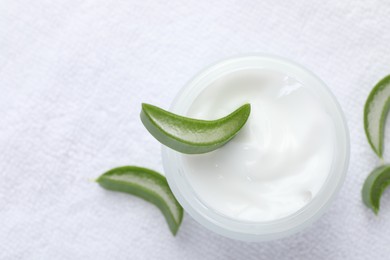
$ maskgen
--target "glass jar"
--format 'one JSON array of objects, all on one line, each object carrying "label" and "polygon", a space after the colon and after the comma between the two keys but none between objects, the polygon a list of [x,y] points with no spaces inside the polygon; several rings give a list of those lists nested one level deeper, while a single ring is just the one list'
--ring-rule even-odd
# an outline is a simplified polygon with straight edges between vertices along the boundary
[{"label": "glass jar", "polygon": [[262,241],[280,238],[300,231],[321,216],[334,198],[343,183],[348,168],[350,148],[348,128],[342,110],[334,96],[324,82],[304,67],[282,58],[266,55],[248,55],[221,61],[205,69],[192,79],[177,95],[170,108],[172,112],[182,115],[186,114],[195,98],[208,86],[217,79],[224,75],[243,69],[272,69],[281,71],[296,79],[304,85],[315,89],[316,93],[321,97],[323,103],[334,122],[336,137],[336,147],[330,172],[320,191],[315,195],[309,203],[296,212],[286,217],[276,220],[260,222],[237,220],[221,214],[208,206],[199,199],[185,173],[182,158],[182,154],[164,146],[162,148],[162,157],[163,165],[168,182],[174,194],[186,212],[190,214],[194,219],[207,228],[229,238],[248,241]]}]

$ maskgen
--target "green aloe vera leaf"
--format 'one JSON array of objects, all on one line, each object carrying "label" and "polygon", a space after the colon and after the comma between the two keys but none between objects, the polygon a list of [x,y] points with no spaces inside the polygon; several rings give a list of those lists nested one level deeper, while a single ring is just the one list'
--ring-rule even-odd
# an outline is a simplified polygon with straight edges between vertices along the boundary
[{"label": "green aloe vera leaf", "polygon": [[375,153],[381,158],[383,157],[383,153],[384,131],[386,119],[389,111],[390,105],[390,74],[376,84],[370,93],[366,101],[364,109],[364,126],[366,135],[369,143]]},{"label": "green aloe vera leaf", "polygon": [[145,200],[150,202],[159,208],[164,216],[173,235],[176,235],[181,223],[183,216],[183,209],[174,196],[169,187],[165,177],[155,171],[145,168],[134,166],[125,166],[121,167],[115,168],[101,175],[96,181],[105,189],[127,193],[137,196]]},{"label": "green aloe vera leaf", "polygon": [[142,104],[142,108],[140,116],[143,123],[146,128],[158,141],[176,151],[188,154],[198,154],[210,152],[222,146],[234,137],[244,125],[249,117],[251,108],[249,104],[245,104],[240,107],[225,117],[215,120],[206,120],[194,119],[178,115],[149,104]]},{"label": "green aloe vera leaf", "polygon": [[373,170],[367,178],[364,183],[362,191],[362,195],[363,201],[367,207],[371,208],[376,215],[379,211],[380,203],[380,199],[383,192],[387,187],[390,183],[390,165],[383,165]]}]

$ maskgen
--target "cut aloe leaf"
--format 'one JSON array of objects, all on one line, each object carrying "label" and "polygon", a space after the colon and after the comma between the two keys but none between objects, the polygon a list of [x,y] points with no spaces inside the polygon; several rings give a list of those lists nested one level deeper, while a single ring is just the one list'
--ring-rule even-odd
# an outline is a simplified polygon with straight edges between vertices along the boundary
[{"label": "cut aloe leaf", "polygon": [[390,74],[377,83],[377,84],[370,93],[365,104],[364,113],[364,124],[366,135],[371,146],[375,153],[382,159],[383,153],[384,131],[385,123],[390,106]]},{"label": "cut aloe leaf", "polygon": [[362,191],[362,195],[363,201],[367,207],[371,208],[376,215],[379,211],[380,203],[380,199],[383,192],[390,183],[390,165],[385,165],[377,168],[372,171],[365,181]]},{"label": "cut aloe leaf", "polygon": [[202,120],[185,117],[169,112],[155,106],[148,104],[142,104],[141,120],[146,128],[158,141],[176,151],[188,154],[197,154],[210,152],[220,147],[232,139],[245,124],[250,114],[250,104],[245,104],[230,114],[222,118],[215,120]]},{"label": "cut aloe leaf", "polygon": [[106,189],[116,191],[128,193],[139,197],[150,202],[159,208],[164,216],[173,235],[176,234],[180,226],[183,216],[183,209],[174,196],[169,187],[165,177],[158,173],[152,170],[140,167],[132,166],[125,166],[113,169],[101,175],[97,180],[100,185]]}]

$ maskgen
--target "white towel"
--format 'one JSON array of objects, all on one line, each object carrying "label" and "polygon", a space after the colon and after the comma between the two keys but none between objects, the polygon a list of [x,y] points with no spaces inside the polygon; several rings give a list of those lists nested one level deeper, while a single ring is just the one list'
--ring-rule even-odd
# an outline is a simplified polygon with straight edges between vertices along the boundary
[{"label": "white towel", "polygon": [[[0,259],[291,259],[390,259],[390,193],[386,192],[382,200],[380,214],[376,216],[362,204],[360,192],[364,179],[378,163],[365,138],[362,123],[364,101],[373,85],[381,78],[390,73],[390,1],[364,1],[340,0],[318,1],[275,1],[227,0],[223,1],[193,0],[184,1],[74,0],[2,0],[0,6]],[[146,132],[139,119],[140,103],[145,101],[167,109],[176,93],[200,70],[211,63],[230,56],[255,52],[275,54],[294,60],[312,70],[328,84],[344,109],[351,132],[351,163],[345,183],[338,197],[324,216],[303,233],[277,241],[261,243],[245,243],[224,238],[205,229],[187,215],[177,236],[172,238],[164,219],[157,208],[135,197],[103,190],[91,180],[112,167],[123,165],[140,165],[162,171],[159,144]],[[386,143],[390,150],[390,138]]]}]

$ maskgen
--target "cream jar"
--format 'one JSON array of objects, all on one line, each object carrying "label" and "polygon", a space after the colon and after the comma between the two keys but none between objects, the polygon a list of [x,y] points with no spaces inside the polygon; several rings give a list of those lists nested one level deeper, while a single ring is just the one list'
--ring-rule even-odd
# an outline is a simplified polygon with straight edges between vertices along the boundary
[{"label": "cream jar", "polygon": [[224,60],[206,69],[200,73],[182,89],[175,99],[170,109],[174,113],[200,119],[215,119],[228,114],[244,103],[251,103],[251,114],[245,126],[228,144],[210,153],[198,155],[184,155],[166,147],[162,148],[163,166],[171,189],[183,207],[193,218],[206,227],[222,235],[235,239],[251,241],[269,240],[283,237],[301,230],[320,216],[330,203],[341,186],[348,168],[349,152],[349,139],[347,126],[341,109],[334,96],[322,81],[305,68],[281,58],[264,55],[253,55]]}]

